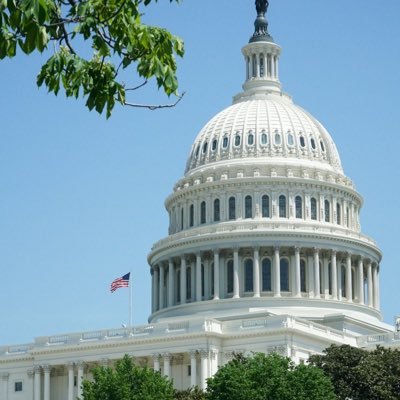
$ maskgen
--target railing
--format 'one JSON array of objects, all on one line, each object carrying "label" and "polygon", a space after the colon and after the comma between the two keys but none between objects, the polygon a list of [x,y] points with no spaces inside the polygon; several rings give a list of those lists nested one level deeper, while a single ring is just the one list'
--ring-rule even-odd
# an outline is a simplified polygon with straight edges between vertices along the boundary
[{"label": "railing", "polygon": [[400,344],[400,332],[389,332],[385,334],[370,335],[361,337],[357,339],[357,341],[358,345],[362,347],[375,346],[381,344],[385,345],[392,344]]}]

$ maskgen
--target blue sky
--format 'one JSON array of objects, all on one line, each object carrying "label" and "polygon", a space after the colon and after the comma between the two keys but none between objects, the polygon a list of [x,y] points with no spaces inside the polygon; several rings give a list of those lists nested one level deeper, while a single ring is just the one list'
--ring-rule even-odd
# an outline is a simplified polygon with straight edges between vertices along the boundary
[{"label": "blue sky", "polygon": [[[132,270],[134,324],[145,324],[150,311],[150,277],[146,257],[153,243],[167,235],[167,216],[163,203],[175,183],[182,175],[191,144],[201,127],[216,113],[231,104],[232,96],[241,90],[245,70],[240,50],[252,33],[255,14],[252,0],[220,0],[184,1],[178,6],[163,0],[148,9],[144,21],[166,27],[183,38],[186,44],[186,55],[179,63],[180,90],[188,94],[175,109],[155,111],[116,108],[111,120],[87,111],[82,100],[66,100],[61,93],[58,98],[35,86],[35,77],[45,57],[20,55],[17,59],[0,61],[0,314],[1,320],[0,345],[31,342],[34,337],[69,332],[117,327],[128,321],[128,290],[122,289],[111,295],[108,287],[114,278]],[[392,323],[394,314],[400,313],[398,298],[399,266],[396,254],[399,225],[399,189],[400,43],[400,1],[390,0],[380,3],[370,1],[272,0],[269,12],[270,32],[283,49],[280,64],[280,75],[284,90],[293,96],[296,103],[307,109],[324,124],[336,142],[346,174],[352,179],[365,201],[361,217],[362,231],[375,239],[385,255],[381,265],[381,302],[385,321]],[[143,91],[137,100],[162,102],[166,99],[152,87]]]}]

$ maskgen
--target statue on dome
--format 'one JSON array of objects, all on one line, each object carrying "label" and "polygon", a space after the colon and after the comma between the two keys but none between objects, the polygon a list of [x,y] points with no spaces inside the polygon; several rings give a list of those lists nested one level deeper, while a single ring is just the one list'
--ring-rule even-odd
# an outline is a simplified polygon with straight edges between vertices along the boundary
[{"label": "statue on dome", "polygon": [[256,8],[258,15],[265,15],[267,11],[269,5],[269,1],[267,0],[256,0],[255,2]]}]

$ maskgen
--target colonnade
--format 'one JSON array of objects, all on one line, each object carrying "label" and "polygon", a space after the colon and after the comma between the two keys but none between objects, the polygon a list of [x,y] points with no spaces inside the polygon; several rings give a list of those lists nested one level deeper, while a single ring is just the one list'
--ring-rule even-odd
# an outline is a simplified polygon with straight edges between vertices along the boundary
[{"label": "colonnade", "polygon": [[359,255],[329,249],[290,247],[256,247],[250,248],[217,249],[174,257],[158,263],[152,267],[152,312],[176,305],[213,299],[228,298],[253,297],[257,298],[267,296],[279,298],[284,297],[324,299],[352,302],[379,309],[379,266],[377,262]]}]

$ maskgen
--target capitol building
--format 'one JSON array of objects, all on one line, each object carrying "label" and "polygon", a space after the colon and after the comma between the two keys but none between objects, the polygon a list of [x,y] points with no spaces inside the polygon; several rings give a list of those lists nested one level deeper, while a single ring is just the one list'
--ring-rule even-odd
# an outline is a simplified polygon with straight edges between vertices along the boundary
[{"label": "capitol building", "polygon": [[148,325],[114,329],[39,337],[29,344],[0,347],[0,400],[71,400],[81,396],[81,381],[91,377],[90,372],[95,365],[110,365],[125,354],[133,355],[138,365],[151,367],[172,379],[176,388],[185,388],[195,385],[205,389],[207,379],[236,352],[277,352],[300,363],[334,343],[365,347],[391,343],[397,338],[392,326],[383,322],[380,310],[380,263],[382,255],[374,240],[362,233],[360,215],[363,199],[344,172],[336,146],[329,132],[316,118],[294,103],[291,97],[282,91],[279,71],[280,49],[268,32],[265,2],[258,2],[254,33],[242,50],[244,61],[244,90],[234,96],[232,105],[215,115],[199,132],[191,147],[183,177],[177,181],[165,203],[169,218],[168,235],[155,243],[147,256],[152,283],[151,312]]}]

